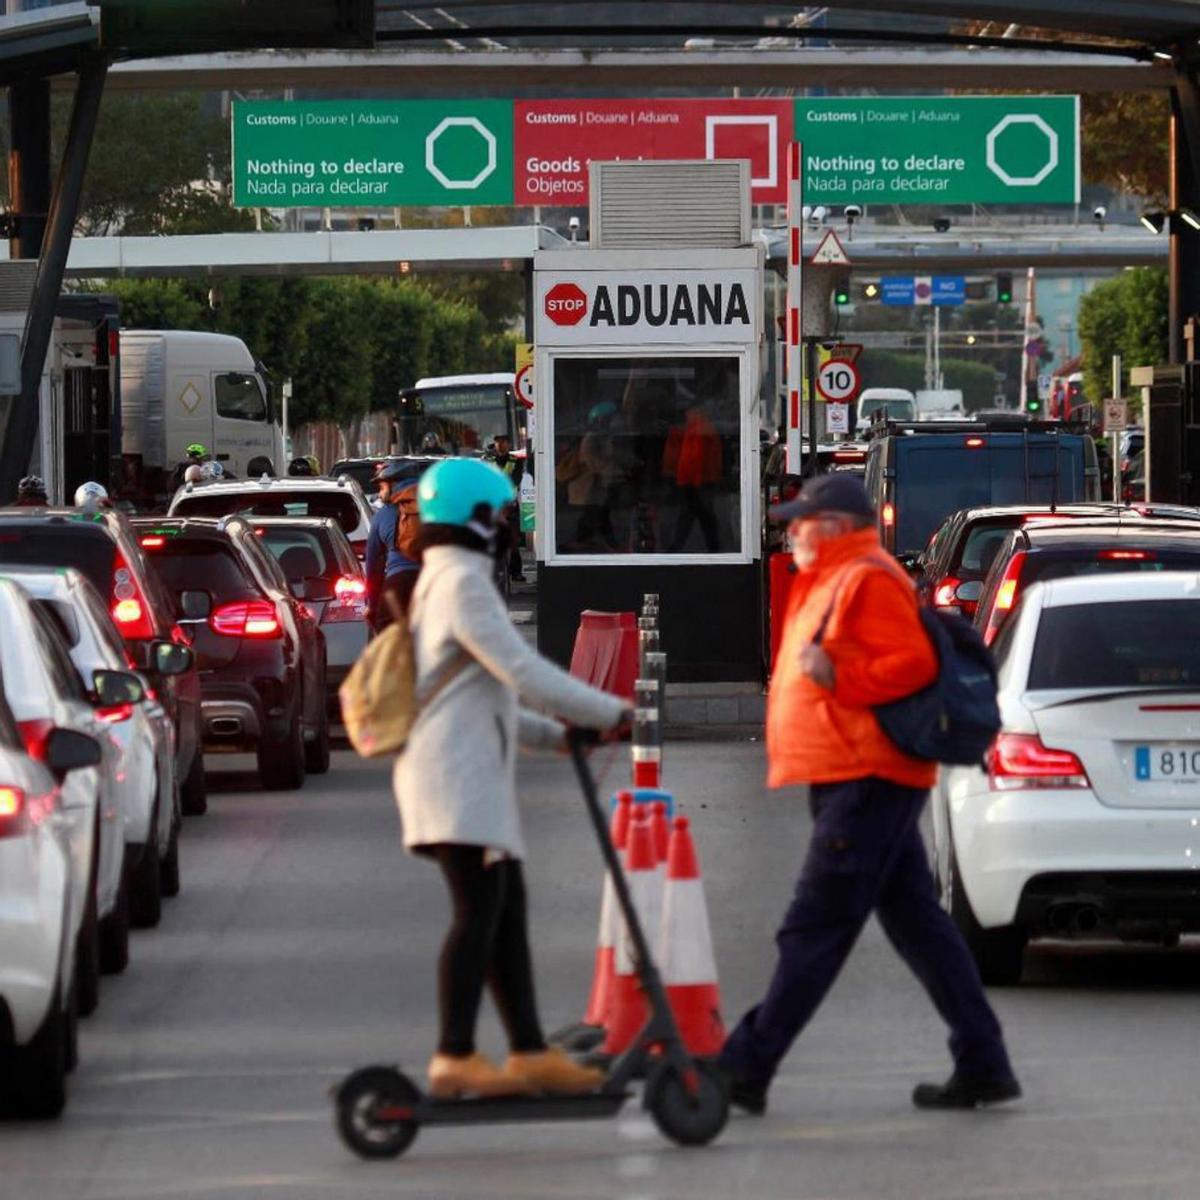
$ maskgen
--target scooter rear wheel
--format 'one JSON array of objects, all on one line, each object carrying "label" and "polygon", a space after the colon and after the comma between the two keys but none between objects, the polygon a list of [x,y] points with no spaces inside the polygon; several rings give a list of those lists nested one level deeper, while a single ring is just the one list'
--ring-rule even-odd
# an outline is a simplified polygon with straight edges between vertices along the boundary
[{"label": "scooter rear wheel", "polygon": [[690,1087],[676,1067],[668,1062],[661,1062],[654,1070],[646,1085],[645,1104],[663,1135],[680,1145],[694,1146],[707,1144],[717,1137],[726,1124],[729,1112],[729,1100],[725,1080],[713,1064],[700,1060],[693,1060],[694,1087]]},{"label": "scooter rear wheel", "polygon": [[395,1115],[392,1110],[410,1110],[421,1101],[421,1094],[413,1083],[399,1071],[389,1067],[370,1067],[356,1071],[341,1084],[336,1093],[336,1123],[339,1134],[348,1148],[361,1157],[371,1159],[394,1158],[405,1152],[416,1138],[420,1126],[414,1118]]}]

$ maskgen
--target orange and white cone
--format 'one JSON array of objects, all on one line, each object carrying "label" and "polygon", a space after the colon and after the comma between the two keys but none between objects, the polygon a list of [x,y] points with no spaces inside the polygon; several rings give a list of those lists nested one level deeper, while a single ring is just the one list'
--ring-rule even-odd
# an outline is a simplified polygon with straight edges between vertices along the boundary
[{"label": "orange and white cone", "polygon": [[[623,920],[615,949],[614,973],[606,1022],[606,1036],[602,1049],[604,1055],[619,1055],[632,1044],[648,1017],[648,1003],[636,970],[635,952],[628,928]],[[637,914],[652,945],[661,914],[662,894],[651,825],[645,805],[634,806],[630,827],[625,867],[626,878]]]},{"label": "orange and white cone", "polygon": [[[654,842],[656,858],[661,872],[665,881],[666,865],[669,850],[670,828],[665,801],[659,800],[651,804],[651,826]],[[659,935],[656,927],[648,933],[652,946]]]},{"label": "orange and white cone", "polygon": [[701,1057],[715,1056],[724,1044],[725,1032],[721,1013],[718,980],[706,902],[697,854],[686,816],[676,816],[670,839],[660,935],[657,950],[657,957],[666,993],[685,1045],[691,1054]]},{"label": "orange and white cone", "polygon": [[[604,1026],[613,980],[615,948],[620,928],[619,912],[611,873],[605,872],[592,986],[583,1024],[596,1027]],[[610,830],[613,844],[619,854],[625,851],[627,845],[633,799],[631,792],[624,791],[617,793],[617,803],[612,816]]]}]

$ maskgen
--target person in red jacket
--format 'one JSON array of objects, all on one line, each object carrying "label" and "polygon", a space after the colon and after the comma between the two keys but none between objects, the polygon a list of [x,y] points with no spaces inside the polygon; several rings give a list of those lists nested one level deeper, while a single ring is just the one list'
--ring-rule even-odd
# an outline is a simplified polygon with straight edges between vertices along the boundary
[{"label": "person in red jacket", "polygon": [[1020,1096],[998,1021],[987,1001],[974,960],[952,919],[939,905],[919,826],[920,815],[936,775],[936,764],[902,754],[883,734],[871,710],[928,686],[937,677],[937,657],[921,625],[915,591],[904,570],[880,547],[873,508],[860,481],[844,473],[809,479],[796,499],[771,510],[772,518],[786,521],[798,572],[789,598],[783,637],[770,690],[767,717],[768,786],[777,788],[806,783],[815,826],[791,904],[777,933],[778,962],[764,1000],[747,1012],[720,1053],[734,1103],[755,1114],[765,1112],[767,1091],[778,1065],[831,986],[868,918],[874,911],[890,941],[924,986],[950,1030],[954,1072],[946,1084],[919,1084],[912,1095],[917,1107],[971,1108]]}]

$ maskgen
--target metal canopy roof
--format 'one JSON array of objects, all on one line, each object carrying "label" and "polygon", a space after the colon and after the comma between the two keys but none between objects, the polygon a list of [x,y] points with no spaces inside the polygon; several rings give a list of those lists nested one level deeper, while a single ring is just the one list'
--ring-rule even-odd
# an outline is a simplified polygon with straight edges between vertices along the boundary
[{"label": "metal canopy roof", "polygon": [[82,55],[99,47],[99,10],[81,1],[0,18],[0,87],[21,79],[75,71]]}]

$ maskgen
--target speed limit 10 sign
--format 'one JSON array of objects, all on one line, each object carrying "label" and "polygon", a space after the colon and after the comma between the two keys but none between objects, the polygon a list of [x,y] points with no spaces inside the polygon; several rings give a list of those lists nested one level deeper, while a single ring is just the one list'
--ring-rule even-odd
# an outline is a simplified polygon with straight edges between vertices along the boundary
[{"label": "speed limit 10 sign", "polygon": [[830,359],[822,364],[818,370],[816,383],[818,391],[826,401],[833,403],[846,403],[853,399],[859,389],[860,379],[855,363],[840,359]]}]

